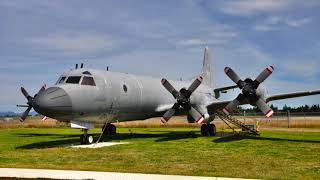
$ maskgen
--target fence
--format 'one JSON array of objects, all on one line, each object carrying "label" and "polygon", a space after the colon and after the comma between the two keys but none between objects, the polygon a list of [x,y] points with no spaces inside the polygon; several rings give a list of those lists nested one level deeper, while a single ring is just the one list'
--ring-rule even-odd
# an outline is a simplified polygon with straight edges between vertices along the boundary
[{"label": "fence", "polygon": [[290,111],[286,112],[275,112],[273,116],[269,118],[265,117],[262,113],[248,113],[244,111],[240,113],[234,113],[233,116],[247,124],[259,123],[260,127],[276,127],[297,128],[320,128],[320,112],[297,112],[291,113]]}]

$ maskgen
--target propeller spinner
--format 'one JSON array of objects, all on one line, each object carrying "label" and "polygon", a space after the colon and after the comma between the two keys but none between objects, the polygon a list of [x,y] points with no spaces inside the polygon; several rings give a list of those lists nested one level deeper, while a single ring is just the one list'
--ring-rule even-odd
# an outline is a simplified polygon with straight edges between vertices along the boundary
[{"label": "propeller spinner", "polygon": [[190,85],[188,89],[183,88],[178,91],[170,84],[170,82],[165,79],[161,80],[162,85],[170,92],[177,101],[173,106],[173,107],[166,112],[161,118],[161,122],[163,123],[167,123],[171,117],[175,114],[176,110],[181,107],[186,110],[187,110],[190,115],[192,116],[195,121],[196,122],[200,124],[205,122],[203,121],[205,121],[203,117],[200,112],[195,109],[190,103],[190,97],[193,92],[199,87],[203,80],[203,76],[199,76],[196,80],[195,79],[191,85]]},{"label": "propeller spinner", "polygon": [[254,81],[253,80],[249,78],[244,80],[244,81],[240,79],[240,78],[231,68],[227,67],[224,70],[226,74],[231,80],[237,84],[237,86],[243,91],[237,97],[237,98],[230,102],[223,110],[224,113],[228,115],[239,105],[243,102],[247,102],[251,104],[251,105],[255,105],[264,113],[266,117],[268,117],[272,116],[274,112],[267,104],[263,98],[258,95],[257,94],[257,90],[258,86],[268,78],[272,73],[274,69],[274,67],[273,66],[269,66],[265,69],[264,69]]}]

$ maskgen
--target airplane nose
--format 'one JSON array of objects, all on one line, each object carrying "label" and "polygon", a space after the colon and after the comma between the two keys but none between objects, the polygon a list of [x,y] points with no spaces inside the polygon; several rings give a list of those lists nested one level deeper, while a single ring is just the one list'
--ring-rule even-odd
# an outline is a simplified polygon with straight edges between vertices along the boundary
[{"label": "airplane nose", "polygon": [[57,87],[51,87],[39,93],[35,98],[33,104],[34,109],[41,114],[45,115],[49,117],[55,117],[63,115],[70,115],[72,112],[72,103],[70,97],[67,93],[66,91],[61,88]]}]

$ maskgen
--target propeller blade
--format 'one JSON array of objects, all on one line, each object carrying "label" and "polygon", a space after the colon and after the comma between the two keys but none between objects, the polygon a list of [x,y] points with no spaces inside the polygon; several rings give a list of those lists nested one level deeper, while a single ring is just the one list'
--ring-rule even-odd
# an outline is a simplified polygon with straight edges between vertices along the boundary
[{"label": "propeller blade", "polygon": [[226,115],[230,115],[231,112],[239,105],[240,105],[240,104],[245,98],[243,94],[239,94],[236,99],[235,99],[228,104],[223,110],[223,111]]},{"label": "propeller blade", "polygon": [[20,121],[23,122],[25,120],[29,113],[32,107],[30,106],[29,106],[26,111],[24,111],[20,118]]},{"label": "propeller blade", "polygon": [[239,88],[242,89],[244,85],[244,83],[236,73],[229,67],[225,67],[224,71],[229,78],[238,85]]},{"label": "propeller blade", "polygon": [[197,80],[196,78],[190,86],[189,86],[188,90],[190,93],[190,95],[199,87],[203,80],[203,78],[204,77],[200,76],[198,78],[197,76]]},{"label": "propeller blade", "polygon": [[196,123],[200,124],[205,123],[205,121],[203,117],[196,109],[191,106],[190,111],[189,109],[189,114],[192,116]]},{"label": "propeller blade", "polygon": [[161,81],[162,85],[176,98],[177,97],[179,92],[175,90],[175,89],[169,82],[168,80],[167,82],[167,80],[163,78]]},{"label": "propeller blade", "polygon": [[266,117],[271,117],[274,113],[274,112],[261,97],[256,103],[257,107],[264,113]]},{"label": "propeller blade", "polygon": [[272,66],[268,66],[267,68],[262,71],[256,79],[255,81],[258,82],[258,83],[255,88],[257,88],[259,84],[266,80],[272,73],[274,71],[274,67]]},{"label": "propeller blade", "polygon": [[162,118],[160,119],[163,124],[167,123],[169,120],[174,114],[176,110],[179,106],[179,104],[177,103],[175,103],[172,108],[167,111],[163,116],[164,117],[160,117]]},{"label": "propeller blade", "polygon": [[46,89],[46,84],[44,84],[38,92],[37,94],[38,94]]},{"label": "propeller blade", "polygon": [[31,98],[32,98],[28,93],[23,87],[21,87],[21,91],[24,96],[29,100]]}]

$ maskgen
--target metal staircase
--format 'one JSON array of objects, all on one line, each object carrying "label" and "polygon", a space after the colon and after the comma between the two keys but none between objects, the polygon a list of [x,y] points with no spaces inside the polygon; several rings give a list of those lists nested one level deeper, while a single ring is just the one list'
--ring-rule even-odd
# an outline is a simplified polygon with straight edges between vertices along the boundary
[{"label": "metal staircase", "polygon": [[246,133],[251,135],[260,136],[260,133],[258,131],[247,126],[242,122],[233,117],[229,115],[227,115],[221,111],[216,111],[216,115],[223,121],[232,129],[234,130],[235,129],[231,127],[228,123],[232,124],[242,129],[242,132],[246,132]]}]

